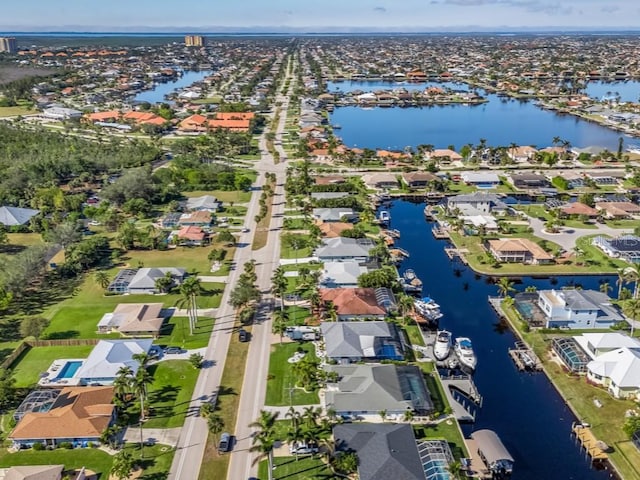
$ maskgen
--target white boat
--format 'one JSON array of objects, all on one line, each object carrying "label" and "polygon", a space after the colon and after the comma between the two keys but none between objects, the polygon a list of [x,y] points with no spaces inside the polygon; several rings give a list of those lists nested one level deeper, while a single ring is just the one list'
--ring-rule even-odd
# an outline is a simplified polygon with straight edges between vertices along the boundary
[{"label": "white boat", "polygon": [[389,211],[383,210],[379,212],[379,221],[384,224],[388,224],[389,223],[391,219]]},{"label": "white boat", "polygon": [[436,321],[444,315],[440,312],[440,308],[438,304],[428,297],[426,297],[422,299],[416,299],[414,302],[414,306],[417,313],[423,317],[431,321]]},{"label": "white boat", "polygon": [[401,283],[404,291],[408,293],[413,293],[420,294],[422,291],[422,281],[416,275],[414,270],[408,268],[404,273],[401,279]]},{"label": "white boat", "polygon": [[466,367],[472,370],[475,370],[477,359],[475,354],[473,350],[472,344],[470,339],[466,337],[458,337],[455,342],[454,349],[462,366]]},{"label": "white boat", "polygon": [[437,360],[442,361],[446,359],[449,355],[452,347],[452,334],[445,330],[438,330],[436,336],[436,341],[434,347],[434,355]]}]

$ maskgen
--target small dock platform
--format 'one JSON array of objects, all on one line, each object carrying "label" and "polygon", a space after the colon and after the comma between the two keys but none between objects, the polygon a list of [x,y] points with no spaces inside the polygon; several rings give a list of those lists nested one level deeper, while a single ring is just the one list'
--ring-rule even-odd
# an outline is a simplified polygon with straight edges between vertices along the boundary
[{"label": "small dock platform", "polygon": [[520,371],[541,371],[543,367],[541,362],[537,356],[524,342],[519,341],[515,343],[515,347],[508,350],[510,356]]},{"label": "small dock platform", "polygon": [[449,232],[445,229],[441,227],[434,227],[433,226],[432,231],[433,236],[437,239],[449,239],[450,237]]},{"label": "small dock platform", "polygon": [[476,409],[482,406],[482,397],[479,393],[471,377],[467,375],[452,375],[450,376],[441,376],[441,380],[446,397],[456,419],[461,422],[475,422]]},{"label": "small dock platform", "polygon": [[458,259],[465,265],[469,264],[465,256],[469,252],[468,249],[457,249],[448,247],[444,249],[446,254],[451,261]]},{"label": "small dock platform", "polygon": [[590,456],[592,463],[597,462],[608,462],[608,454],[605,452],[610,448],[603,442],[597,440],[587,424],[573,423],[572,426],[572,432],[575,436],[577,442],[585,449],[586,453]]}]

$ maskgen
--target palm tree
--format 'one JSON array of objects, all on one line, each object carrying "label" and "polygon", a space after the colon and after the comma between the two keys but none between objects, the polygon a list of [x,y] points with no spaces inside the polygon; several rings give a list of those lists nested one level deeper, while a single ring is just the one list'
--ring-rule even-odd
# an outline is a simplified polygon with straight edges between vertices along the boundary
[{"label": "palm tree", "polygon": [[197,324],[197,310],[198,310],[196,298],[202,291],[200,280],[195,276],[190,276],[184,281],[180,287],[180,293],[182,296],[178,302],[184,307],[185,305],[187,310],[187,315],[189,319],[190,331],[191,336]]},{"label": "palm tree", "polygon": [[512,292],[516,290],[513,287],[513,282],[507,277],[500,277],[500,278],[496,285],[498,289],[499,295],[502,297],[506,297]]},{"label": "palm tree", "polygon": [[332,301],[328,301],[330,302],[325,302],[325,315],[329,320],[333,322],[337,321],[338,317],[337,307],[335,305]]},{"label": "palm tree", "polygon": [[403,320],[406,316],[408,311],[409,311],[413,308],[414,304],[414,302],[413,298],[406,294],[401,296],[400,297],[398,301],[398,305],[400,309],[400,312],[403,318]]},{"label": "palm tree", "polygon": [[105,271],[101,270],[95,272],[94,277],[95,280],[101,288],[105,289],[109,286],[110,282],[110,280],[109,276]]},{"label": "palm tree", "polygon": [[[300,426],[301,415],[292,405],[284,416],[291,419],[290,426],[287,432],[287,439],[290,444],[296,444],[302,438],[302,434]],[[295,451],[296,460],[298,460],[297,448]]]},{"label": "palm tree", "polygon": [[145,419],[145,404],[148,394],[148,385],[153,383],[153,378],[147,370],[146,367],[146,361],[147,354],[137,354],[138,358],[136,359],[140,364],[140,365],[132,381],[133,392],[138,396],[140,403],[140,420],[142,423]]},{"label": "palm tree", "polygon": [[288,312],[284,310],[275,310],[273,314],[272,333],[280,335],[280,343],[282,343],[284,333],[286,332],[288,319]]},{"label": "palm tree", "polygon": [[252,463],[254,465],[264,458],[268,458],[268,479],[273,480],[273,449],[275,441],[275,424],[279,416],[279,412],[271,413],[261,409],[260,417],[248,426],[259,430],[255,433],[252,441],[253,445],[250,449],[251,452],[258,452],[259,454]]},{"label": "palm tree", "polygon": [[636,298],[631,298],[633,299],[626,300],[623,305],[623,311],[631,320],[631,336],[633,337],[635,329],[635,322],[640,320],[640,299]]},{"label": "palm tree", "polygon": [[134,463],[131,453],[127,450],[123,449],[115,455],[112,466],[110,472],[112,476],[119,480],[123,480],[128,479],[132,469],[133,469]]},{"label": "palm tree", "polygon": [[216,414],[210,414],[207,418],[207,424],[208,430],[214,437],[216,445],[218,442],[218,434],[221,433],[224,427],[224,421],[220,415]]},{"label": "palm tree", "polygon": [[382,422],[385,422],[387,416],[387,412],[386,410],[382,410],[378,412],[378,413],[381,418]]},{"label": "palm tree", "polygon": [[610,282],[604,281],[606,282],[601,283],[599,287],[599,291],[603,293],[608,295],[609,292],[612,288],[609,283]]},{"label": "palm tree", "polygon": [[625,269],[621,268],[617,270],[618,279],[617,277],[616,283],[618,287],[618,290],[617,299],[620,299],[621,297],[622,290],[623,286],[627,279],[626,280]]},{"label": "palm tree", "polygon": [[113,383],[114,393],[115,397],[121,402],[123,407],[125,407],[127,403],[127,396],[131,393],[133,388],[132,384],[133,370],[127,366],[123,366],[117,371],[116,376]]},{"label": "palm tree", "polygon": [[406,410],[403,417],[404,417],[404,420],[409,423],[414,419],[415,415],[415,413],[411,410]]}]

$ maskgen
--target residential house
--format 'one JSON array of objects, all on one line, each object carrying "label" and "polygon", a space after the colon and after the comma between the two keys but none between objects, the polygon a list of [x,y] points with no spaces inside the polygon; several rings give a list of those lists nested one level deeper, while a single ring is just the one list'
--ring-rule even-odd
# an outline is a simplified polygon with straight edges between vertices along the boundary
[{"label": "residential house", "polygon": [[338,199],[350,196],[350,192],[313,192],[310,197],[314,200],[327,200]]},{"label": "residential house", "polygon": [[186,204],[186,209],[190,211],[205,211],[213,213],[219,211],[222,206],[222,202],[219,201],[215,196],[207,195],[196,197],[191,197],[187,199]]},{"label": "residential house", "polygon": [[49,119],[61,121],[68,120],[78,119],[82,117],[82,112],[74,109],[57,106],[52,106],[43,110],[43,116]]},{"label": "residential house", "polygon": [[419,415],[427,415],[433,411],[433,405],[422,372],[417,366],[406,365],[354,364],[352,365],[328,365],[325,369],[329,372],[334,372],[338,377],[338,381],[327,384],[324,397],[323,408],[334,410],[339,416],[378,416],[380,411],[385,411],[388,417],[398,417],[399,421],[407,411]]},{"label": "residential house", "polygon": [[437,162],[444,163],[449,163],[458,161],[462,161],[463,157],[459,154],[453,150],[449,149],[436,149],[431,152],[426,152],[425,157],[429,160],[433,160]]},{"label": "residential house", "polygon": [[398,188],[398,180],[395,174],[389,173],[375,173],[362,176],[364,182],[369,188],[386,189],[394,189]]},{"label": "residential house", "polygon": [[632,235],[623,235],[617,238],[609,238],[602,236],[598,236],[593,240],[593,244],[599,248],[610,257],[624,259],[632,263],[640,263],[640,237]]},{"label": "residential house", "polygon": [[616,398],[636,400],[640,400],[640,346],[636,348],[630,348],[624,347],[604,354],[587,364],[587,377],[589,381],[606,387],[610,394]]},{"label": "residential house", "polygon": [[508,148],[506,152],[508,157],[513,161],[517,163],[521,163],[530,161],[535,155],[537,151],[534,147],[528,146],[520,146],[513,148]]},{"label": "residential house", "polygon": [[411,424],[365,423],[337,424],[333,429],[333,435],[337,450],[347,452],[351,451],[355,452],[358,458],[358,480],[426,480],[425,470],[429,465],[423,465]]},{"label": "residential house", "polygon": [[82,386],[111,385],[116,378],[120,369],[124,367],[130,368],[134,375],[139,367],[139,362],[132,357],[137,354],[148,354],[152,347],[153,339],[130,339],[126,340],[100,340],[92,350],[88,357],[68,380],[70,384]]},{"label": "residential house", "polygon": [[8,206],[2,206],[0,209],[0,224],[8,227],[15,226],[27,225],[33,216],[40,214],[40,210]]},{"label": "residential house", "polygon": [[182,246],[200,246],[205,244],[209,237],[209,234],[197,226],[184,226],[180,230],[171,232],[169,240],[174,242]]},{"label": "residential house", "polygon": [[455,210],[459,210],[464,215],[493,214],[498,214],[502,213],[508,208],[499,195],[487,193],[474,193],[470,194],[462,194],[447,198],[447,209],[450,213]]},{"label": "residential house", "polygon": [[316,185],[328,185],[341,184],[346,183],[345,177],[337,175],[326,175],[322,176],[318,176],[314,177],[314,181]]},{"label": "residential house", "polygon": [[356,261],[341,261],[337,262],[325,262],[319,282],[321,287],[330,289],[350,287],[357,287],[359,276],[369,271],[367,267]]},{"label": "residential house", "polygon": [[323,262],[342,261],[354,260],[360,262],[365,262],[369,260],[370,256],[369,252],[375,247],[375,243],[370,239],[357,239],[341,237],[331,238],[323,239],[321,245],[316,249],[315,254],[319,261]]},{"label": "residential house", "polygon": [[624,219],[639,218],[640,214],[640,205],[630,202],[597,202],[595,205],[596,209],[607,219]]},{"label": "residential house", "polygon": [[204,210],[199,210],[189,213],[182,214],[178,222],[179,225],[183,227],[187,226],[210,227],[213,221],[213,217],[210,211]]},{"label": "residential house", "polygon": [[333,238],[340,237],[342,232],[347,230],[351,230],[355,227],[352,223],[338,222],[316,222],[316,223],[320,229],[322,236],[328,238]]},{"label": "residential house", "polygon": [[599,328],[608,328],[624,320],[624,318],[615,306],[611,303],[611,299],[604,293],[592,290],[554,290],[542,290],[538,292],[538,305],[546,317],[546,328],[590,329]]},{"label": "residential house", "polygon": [[404,345],[396,325],[382,321],[346,321],[342,322],[322,322],[320,326],[324,341],[328,359],[345,364],[364,361],[399,360],[404,358]]},{"label": "residential house", "polygon": [[401,175],[402,180],[408,187],[412,189],[417,188],[426,188],[430,184],[434,184],[440,181],[439,177],[429,172],[408,172]]},{"label": "residential house", "polygon": [[143,125],[164,126],[167,122],[167,120],[154,113],[150,112],[146,112],[134,111],[132,110],[122,115],[122,119],[126,122],[133,123],[139,125]]},{"label": "residential house", "polygon": [[[186,276],[186,269],[171,267],[161,267],[157,268],[139,268],[126,287],[125,293],[136,294],[153,294],[160,293],[156,285],[156,280],[168,274],[171,274],[175,286],[181,284]],[[111,291],[111,285],[108,290]]]},{"label": "residential house", "polygon": [[132,304],[126,303],[117,305],[113,312],[104,314],[98,324],[98,333],[109,334],[107,333],[117,332],[123,335],[135,337],[140,336],[149,336],[158,337],[165,319],[162,313],[163,303],[145,304]]},{"label": "residential house", "polygon": [[64,469],[64,465],[35,465],[31,466],[14,466],[7,469],[0,468],[0,480],[61,480]]},{"label": "residential house", "polygon": [[[49,397],[46,404],[32,402],[26,406],[28,410],[23,412],[16,426],[8,437],[16,447],[30,447],[35,443],[42,443],[48,446],[55,446],[64,442],[68,442],[78,446],[87,446],[89,442],[99,442],[102,434],[116,419],[116,409],[112,403],[113,397],[113,387],[67,387],[57,391],[51,391],[53,398]],[[19,409],[23,407],[28,397]]]},{"label": "residential house", "polygon": [[338,321],[359,320],[372,319],[379,320],[383,320],[391,313],[397,310],[396,298],[390,289],[382,287],[383,288],[321,288],[319,291],[322,302],[326,305],[330,303],[334,306]]},{"label": "residential house", "polygon": [[171,229],[176,228],[179,224],[180,218],[181,220],[182,213],[176,212],[171,212],[162,217],[159,222],[160,227],[164,229]]},{"label": "residential house", "polygon": [[489,172],[478,172],[466,171],[462,172],[460,176],[463,182],[468,185],[474,185],[480,188],[492,188],[501,184],[498,174]]},{"label": "residential house", "polygon": [[563,215],[571,217],[573,216],[580,217],[586,217],[590,219],[596,218],[601,214],[598,210],[580,202],[572,202],[560,207],[560,211]]},{"label": "residential house", "polygon": [[315,220],[325,222],[341,222],[345,220],[354,222],[358,220],[359,216],[352,208],[337,207],[339,208],[314,208],[312,211],[312,215]]},{"label": "residential house", "polygon": [[487,242],[489,251],[499,262],[514,263],[537,264],[548,264],[554,262],[554,257],[533,241],[523,238],[503,238],[499,239],[492,239]]},{"label": "residential house", "polygon": [[511,174],[511,182],[516,188],[523,189],[534,189],[547,188],[551,186],[551,185],[547,177],[541,174],[529,173],[523,173],[519,174]]},{"label": "residential house", "polygon": [[597,358],[607,353],[623,348],[640,348],[640,340],[619,332],[598,332],[596,333],[585,333],[573,337],[578,344],[592,360]]}]

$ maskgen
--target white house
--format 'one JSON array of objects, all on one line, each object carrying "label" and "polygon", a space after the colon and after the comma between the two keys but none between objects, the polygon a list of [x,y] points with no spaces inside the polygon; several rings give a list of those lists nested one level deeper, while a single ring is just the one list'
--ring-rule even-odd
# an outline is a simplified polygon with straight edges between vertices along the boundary
[{"label": "white house", "polygon": [[615,324],[624,320],[624,318],[612,303],[610,298],[602,292],[591,290],[540,290],[538,294],[538,306],[546,316],[546,328],[590,329],[597,328],[608,328]]},{"label": "white house", "polygon": [[640,399],[640,348],[630,348],[624,347],[601,355],[587,364],[587,378],[594,383],[604,386],[615,398]]}]

